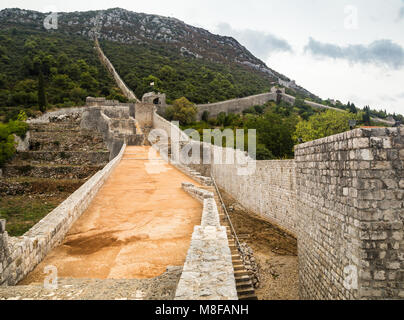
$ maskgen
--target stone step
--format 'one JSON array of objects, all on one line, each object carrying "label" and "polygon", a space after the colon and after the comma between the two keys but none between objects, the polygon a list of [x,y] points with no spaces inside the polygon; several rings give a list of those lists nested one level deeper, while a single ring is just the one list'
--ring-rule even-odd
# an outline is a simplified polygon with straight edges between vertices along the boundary
[{"label": "stone step", "polygon": [[249,289],[251,290],[252,288],[254,294],[255,292],[254,288],[253,290],[253,285],[251,280],[246,280],[244,281],[236,281],[236,288],[237,290],[241,289],[241,290],[245,289]]},{"label": "stone step", "polygon": [[244,301],[251,300],[258,300],[257,296],[254,294],[239,294],[239,300],[246,300]]},{"label": "stone step", "polygon": [[250,272],[245,270],[245,269],[241,270],[235,270],[234,273],[235,277],[242,276],[250,276],[251,273]]},{"label": "stone step", "polygon": [[21,177],[19,178],[4,178],[0,180],[0,194],[9,195],[26,195],[30,193],[39,194],[43,193],[58,192],[67,192],[72,193],[80,187],[86,180],[82,179],[82,180],[53,179],[35,178],[31,178]]},{"label": "stone step", "polygon": [[110,154],[109,151],[92,152],[74,151],[25,151],[23,152],[19,152],[14,156],[12,160],[14,165],[18,165],[20,161],[25,162],[29,161],[31,164],[46,163],[58,164],[75,165],[106,165],[109,161]]},{"label": "stone step", "polygon": [[249,288],[243,288],[237,289],[237,292],[239,296],[242,295],[242,296],[249,295],[255,295],[255,290],[251,287]]},{"label": "stone step", "polygon": [[6,165],[3,169],[3,177],[30,177],[41,178],[64,179],[85,179],[93,175],[104,167],[103,165],[91,165],[79,166],[57,165],[35,165],[28,164],[24,165]]},{"label": "stone step", "polygon": [[234,277],[236,278],[235,279],[237,283],[240,282],[251,281],[250,277],[247,275],[238,275]]},{"label": "stone step", "polygon": [[245,270],[245,268],[243,264],[234,264],[233,267],[235,271],[240,271]]}]

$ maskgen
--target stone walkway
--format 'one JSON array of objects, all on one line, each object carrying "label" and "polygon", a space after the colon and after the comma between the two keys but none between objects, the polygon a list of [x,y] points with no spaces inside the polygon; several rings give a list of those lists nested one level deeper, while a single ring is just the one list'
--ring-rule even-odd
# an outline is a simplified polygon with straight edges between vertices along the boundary
[{"label": "stone walkway", "polygon": [[[128,147],[121,162],[101,189],[83,216],[75,223],[62,244],[49,253],[42,263],[19,284],[25,285],[35,283],[42,283],[45,276],[44,269],[48,265],[57,266],[58,278],[89,279],[149,279],[157,277],[165,273],[168,266],[183,266],[189,246],[194,226],[200,224],[201,220],[202,205],[183,191],[181,187],[181,182],[195,182],[173,167],[162,161],[157,154],[150,157],[156,161],[148,161],[149,147]],[[136,282],[129,281],[129,286]]]}]

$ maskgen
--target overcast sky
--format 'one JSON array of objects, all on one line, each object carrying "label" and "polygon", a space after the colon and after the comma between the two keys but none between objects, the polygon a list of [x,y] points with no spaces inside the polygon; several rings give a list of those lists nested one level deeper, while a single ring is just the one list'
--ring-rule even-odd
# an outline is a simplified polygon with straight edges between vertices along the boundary
[{"label": "overcast sky", "polygon": [[51,1],[45,0],[2,0],[0,9],[15,7],[40,11],[83,11],[119,7],[137,12],[142,12],[174,17],[184,21],[189,24],[207,29],[211,32],[234,37],[270,67],[293,79],[300,85],[323,98],[339,99],[343,102],[352,101],[359,107],[366,105],[379,109],[386,109],[391,112],[404,113],[404,0],[266,0],[153,0],[149,1],[129,0],[114,1],[98,0],[94,1],[88,0]]}]

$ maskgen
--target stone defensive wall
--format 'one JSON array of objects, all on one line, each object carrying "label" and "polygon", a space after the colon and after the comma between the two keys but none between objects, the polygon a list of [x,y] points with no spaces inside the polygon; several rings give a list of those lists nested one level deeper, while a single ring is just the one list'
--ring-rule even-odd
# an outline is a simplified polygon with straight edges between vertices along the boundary
[{"label": "stone defensive wall", "polygon": [[300,277],[300,291],[302,298],[351,299],[403,299],[404,295],[404,168],[404,133],[402,128],[381,128],[379,129],[359,129],[322,139],[306,143],[296,147],[295,153],[296,171],[296,189],[298,228],[298,242]]},{"label": "stone defensive wall", "polygon": [[239,165],[211,164],[211,174],[215,179],[217,184],[246,208],[265,217],[272,222],[286,229],[296,236],[298,221],[296,213],[296,188],[295,161],[291,160],[276,160],[272,161],[256,161],[256,168],[251,174],[245,175],[238,175],[236,171],[240,169]]},{"label": "stone defensive wall", "polygon": [[[271,92],[251,96],[243,98],[235,99],[214,103],[197,105],[198,111],[196,118],[198,121],[202,121],[202,116],[205,111],[209,112],[209,117],[217,117],[221,112],[228,113],[241,114],[244,110],[257,105],[263,105],[270,101],[276,101],[277,97],[276,88],[272,88]],[[321,104],[308,100],[303,101],[308,105],[314,108],[332,110],[340,112],[344,112],[344,110]],[[294,104],[296,99],[294,96],[286,94],[282,88],[280,95],[281,100],[289,104]],[[378,118],[370,118],[374,121],[388,125],[393,125],[396,123],[390,121]],[[158,106],[158,114],[165,116],[165,110],[169,105],[165,105],[163,106]]]},{"label": "stone defensive wall", "polygon": [[113,77],[118,87],[129,100],[133,100],[137,102],[140,102],[138,98],[135,95],[132,90],[129,89],[116,71],[114,67],[108,58],[106,57],[99,44],[98,39],[95,39],[95,49],[98,55],[101,62],[107,69]]},{"label": "stone defensive wall", "polygon": [[205,111],[209,112],[209,117],[216,117],[219,113],[223,112],[228,113],[241,113],[250,107],[257,105],[262,105],[270,101],[276,101],[276,93],[270,92],[247,97],[243,98],[230,100],[216,103],[204,104],[197,105],[198,109],[197,119],[201,121],[202,116]]},{"label": "stone defensive wall", "polygon": [[110,162],[104,169],[98,172],[61,204],[56,208],[21,237],[9,237],[5,229],[5,220],[0,220],[0,285],[6,285],[11,286],[15,285],[20,281],[39,264],[52,249],[60,244],[71,227],[87,208],[98,191],[118,164],[122,158],[126,145],[124,145],[117,157]]},{"label": "stone defensive wall", "polygon": [[[300,296],[304,299],[404,299],[404,133],[402,128],[382,128],[366,129],[362,128],[295,146],[295,160],[267,161],[253,161],[246,156],[241,164],[213,163],[214,153],[224,154],[229,150],[208,144],[188,140],[191,145],[197,145],[200,150],[207,150],[212,164],[198,164],[198,168],[209,167],[205,171],[211,173],[219,187],[226,191],[244,206],[295,235],[298,241]],[[256,169],[245,171],[247,163],[254,164]],[[168,124],[164,123],[161,129],[168,131]]]}]

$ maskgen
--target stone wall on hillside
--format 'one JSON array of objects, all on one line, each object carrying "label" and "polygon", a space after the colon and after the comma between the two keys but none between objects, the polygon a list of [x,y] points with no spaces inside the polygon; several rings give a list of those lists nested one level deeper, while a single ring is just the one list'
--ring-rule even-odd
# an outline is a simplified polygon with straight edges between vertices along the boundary
[{"label": "stone wall on hillside", "polygon": [[101,48],[97,39],[95,41],[95,51],[96,49],[98,55],[101,62],[107,69],[113,77],[115,81],[115,82],[119,88],[123,93],[127,99],[135,101],[139,103],[139,101],[135,95],[132,90],[129,89],[116,71],[114,67],[107,57],[105,55]]},{"label": "stone wall on hillside", "polygon": [[250,107],[257,105],[263,105],[269,101],[276,101],[276,93],[270,92],[257,95],[236,99],[220,102],[207,104],[203,104],[197,105],[198,109],[197,119],[201,121],[204,111],[209,112],[209,117],[216,117],[219,113],[223,112],[228,113],[241,113]]},{"label": "stone wall on hillside", "polygon": [[96,107],[91,107],[87,108],[83,111],[81,124],[80,125],[82,129],[95,130],[101,133],[110,153],[110,159],[112,160],[119,152],[123,144],[132,145],[142,145],[145,138],[143,133],[138,133],[136,123],[137,121],[130,116],[130,106],[98,106]]}]

